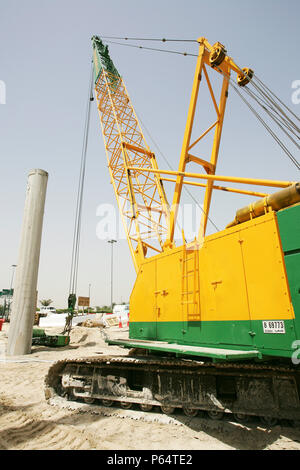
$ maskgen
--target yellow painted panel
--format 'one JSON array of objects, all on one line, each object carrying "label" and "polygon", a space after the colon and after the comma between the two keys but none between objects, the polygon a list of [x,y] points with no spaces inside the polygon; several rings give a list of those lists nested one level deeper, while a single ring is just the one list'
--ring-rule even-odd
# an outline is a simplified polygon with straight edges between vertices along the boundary
[{"label": "yellow painted panel", "polygon": [[130,317],[131,321],[149,321],[182,321],[181,306],[181,283],[182,275],[181,271],[183,252],[182,248],[178,248],[154,257],[145,261],[142,265],[137,277],[130,299]]},{"label": "yellow painted panel", "polygon": [[156,259],[152,259],[148,262],[145,262],[141,267],[138,273],[137,277],[130,299],[130,321],[135,321],[139,322],[148,321],[156,321],[156,298],[155,294],[156,288]]},{"label": "yellow painted panel", "polygon": [[242,259],[241,246],[239,238],[239,232],[237,231],[216,239],[204,244],[200,254],[200,276],[202,321],[250,320],[247,298],[247,292],[245,284],[244,269]]},{"label": "yellow painted panel", "polygon": [[244,263],[251,319],[255,320],[274,319],[290,319],[294,318],[294,314],[290,298],[284,262],[276,220],[273,212],[267,215],[258,219],[254,219],[251,224],[247,223],[247,228],[241,231],[241,242]]},{"label": "yellow painted panel", "polygon": [[[294,318],[276,220],[273,213],[258,218],[207,237],[203,246],[198,252],[200,281],[196,286],[200,285],[200,308],[194,321],[243,321],[273,319],[287,319]],[[144,262],[138,275],[130,300],[130,315],[132,321],[164,322],[187,321],[187,309],[182,308],[182,265],[184,257],[183,246],[148,259]],[[190,280],[185,290],[194,289],[195,282]],[[192,296],[187,296],[185,300],[191,300]],[[192,268],[193,260],[187,268]]]},{"label": "yellow painted panel", "polygon": [[178,251],[162,257],[157,262],[157,288],[156,292],[157,314],[157,321],[161,321],[165,322],[170,321],[182,321],[181,304],[181,291],[182,265],[183,253]]}]

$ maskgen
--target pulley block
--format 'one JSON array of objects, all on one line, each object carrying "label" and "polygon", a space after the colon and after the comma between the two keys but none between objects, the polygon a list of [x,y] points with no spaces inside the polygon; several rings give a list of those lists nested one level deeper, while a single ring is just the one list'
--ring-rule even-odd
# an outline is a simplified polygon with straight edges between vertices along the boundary
[{"label": "pulley block", "polygon": [[222,63],[226,56],[227,50],[226,52],[225,46],[218,42],[216,43],[215,43],[209,57],[209,61],[211,66],[213,67],[218,66]]},{"label": "pulley block", "polygon": [[239,86],[244,86],[248,84],[252,78],[254,74],[254,72],[252,69],[248,68],[242,68],[243,74],[238,74],[237,78],[237,82]]}]

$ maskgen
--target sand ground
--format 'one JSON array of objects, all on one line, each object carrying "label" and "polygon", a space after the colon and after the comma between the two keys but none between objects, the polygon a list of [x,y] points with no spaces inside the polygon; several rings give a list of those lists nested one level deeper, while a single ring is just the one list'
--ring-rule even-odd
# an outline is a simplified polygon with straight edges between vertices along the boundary
[{"label": "sand ground", "polygon": [[[160,450],[164,449],[171,450],[271,449],[300,449],[300,429],[278,425],[268,430],[257,422],[245,425],[232,422],[228,419],[220,422],[203,417],[187,418],[181,412],[169,418],[161,413],[144,413],[138,410],[119,410],[111,408],[97,407],[98,411],[94,412],[75,408],[71,409],[48,405],[44,397],[44,378],[52,362],[68,357],[83,357],[98,354],[127,354],[127,351],[114,346],[107,346],[100,329],[77,326],[72,329],[70,346],[58,349],[39,346],[33,347],[30,355],[19,357],[5,357],[5,346],[10,323],[5,323],[0,334],[0,450],[95,450]],[[111,335],[119,336],[127,334],[126,328],[122,331],[116,327],[105,330]],[[61,332],[56,328],[46,328],[47,333]]]}]

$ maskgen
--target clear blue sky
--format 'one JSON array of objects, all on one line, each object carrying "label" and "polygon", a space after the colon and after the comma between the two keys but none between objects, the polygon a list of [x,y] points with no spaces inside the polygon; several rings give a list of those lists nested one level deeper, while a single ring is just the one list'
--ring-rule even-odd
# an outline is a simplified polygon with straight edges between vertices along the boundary
[{"label": "clear blue sky", "polygon": [[[207,2],[199,0],[163,0],[157,1],[133,0],[108,2],[91,0],[0,0],[0,79],[6,83],[6,105],[0,105],[1,137],[0,141],[1,173],[0,195],[2,215],[0,229],[1,245],[0,288],[9,287],[12,264],[17,263],[18,250],[27,176],[30,169],[41,168],[49,172],[38,287],[39,298],[52,298],[56,306],[65,307],[67,302],[75,209],[91,53],[91,35],[181,38],[193,39],[203,35],[212,43],[219,41],[225,45],[229,54],[242,66],[250,66],[298,115],[300,106],[291,103],[292,81],[300,79],[299,60],[299,30],[300,4],[298,0],[253,0],[249,2],[234,0]],[[123,77],[137,113],[172,166],[177,168],[193,78],[195,58],[144,51],[111,45],[110,52],[116,66]],[[96,238],[97,208],[102,203],[115,204],[113,192],[109,180],[100,125],[94,104],[92,112],[84,201],[79,283],[78,295],[87,295],[90,283],[93,306],[110,303],[110,250],[107,242]],[[220,153],[219,174],[291,180],[299,179],[295,168],[256,121],[245,106],[231,92],[226,115]],[[115,244],[115,302],[128,301],[135,275],[126,241]],[[233,217],[236,209],[248,203],[249,199],[242,196],[235,198],[226,194],[215,196],[211,216],[218,227],[223,228]],[[197,52],[197,46],[187,44],[159,43],[159,47]],[[148,138],[162,168],[167,168],[165,163]],[[192,192],[202,202],[203,193]],[[201,111],[206,111],[204,98]]]}]

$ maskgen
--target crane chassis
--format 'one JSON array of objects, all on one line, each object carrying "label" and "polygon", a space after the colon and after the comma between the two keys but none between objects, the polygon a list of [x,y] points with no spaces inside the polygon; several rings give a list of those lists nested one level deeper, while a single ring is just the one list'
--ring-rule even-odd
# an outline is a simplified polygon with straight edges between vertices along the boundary
[{"label": "crane chassis", "polygon": [[[247,86],[255,74],[252,69],[238,67],[220,42],[211,46],[205,38],[198,38],[199,50],[178,171],[159,170],[155,155],[147,145],[124,83],[100,38],[93,36],[95,92],[110,176],[137,276],[130,300],[129,339],[107,340],[111,344],[130,349],[128,355],[82,358],[57,362],[50,369],[46,378],[46,399],[58,395],[88,403],[99,402],[109,407],[114,403],[126,408],[137,405],[144,411],[150,411],[154,405],[167,414],[181,408],[187,416],[194,416],[202,409],[213,419],[220,419],[224,413],[232,413],[237,420],[246,420],[251,416],[258,416],[271,425],[278,419],[300,420],[300,376],[295,354],[295,345],[300,337],[300,184],[296,182],[216,175],[216,170],[231,74],[236,74],[238,87]],[[205,189],[203,211],[198,235],[193,242],[186,243],[183,231],[183,246],[175,246],[174,234],[183,184],[196,186]],[[206,235],[212,196],[214,190],[243,194],[260,199],[238,211],[233,221],[224,229],[212,235]],[[199,88],[202,81],[206,81],[216,118],[198,138],[192,138]],[[210,159],[194,155],[194,151],[211,132],[214,133]],[[224,186],[219,183],[232,183],[281,188],[273,194]],[[218,99],[208,72],[209,67],[221,77],[221,91]],[[175,183],[172,205],[168,204],[164,185],[166,181]],[[186,171],[187,164],[197,164],[203,169],[203,173]]]}]

